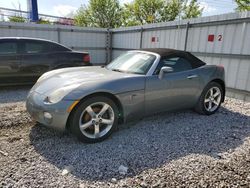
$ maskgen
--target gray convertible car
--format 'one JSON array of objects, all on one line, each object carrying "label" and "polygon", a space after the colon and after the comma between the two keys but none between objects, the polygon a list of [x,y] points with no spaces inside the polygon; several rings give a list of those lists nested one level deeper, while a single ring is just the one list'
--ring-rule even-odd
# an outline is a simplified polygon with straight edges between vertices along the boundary
[{"label": "gray convertible car", "polygon": [[210,115],[216,112],[224,100],[225,95],[224,68],[221,66],[207,65],[189,52],[180,51],[169,49],[146,49],[140,50],[129,51],[123,54],[106,66],[98,67],[88,67],[66,68],[56,70],[45,73],[38,80],[31,90],[27,98],[27,110],[34,119],[42,124],[61,130],[69,130],[78,137],[81,141],[88,142],[96,142],[101,141],[108,137],[117,127],[121,123],[139,119],[149,115],[165,111],[193,108],[200,114]]}]

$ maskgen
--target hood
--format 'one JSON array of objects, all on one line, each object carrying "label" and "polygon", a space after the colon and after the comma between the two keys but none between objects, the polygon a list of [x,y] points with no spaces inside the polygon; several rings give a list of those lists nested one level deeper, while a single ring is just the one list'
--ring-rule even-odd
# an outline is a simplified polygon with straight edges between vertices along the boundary
[{"label": "hood", "polygon": [[[32,90],[37,92],[41,94],[45,94],[65,86],[67,86],[75,84],[81,86],[86,85],[84,84],[94,83],[92,82],[100,83],[113,80],[118,79],[129,77],[134,77],[138,76],[134,74],[129,74],[112,71],[102,67],[96,66],[92,66],[90,67],[83,67],[65,68],[52,71],[46,73],[40,77],[38,81],[34,86]],[[142,75],[137,75],[140,76]]]}]

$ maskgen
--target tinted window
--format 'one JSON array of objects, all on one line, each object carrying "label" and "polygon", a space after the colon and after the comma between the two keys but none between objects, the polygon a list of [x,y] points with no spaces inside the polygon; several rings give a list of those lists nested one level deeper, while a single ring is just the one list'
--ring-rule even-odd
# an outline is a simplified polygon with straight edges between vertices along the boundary
[{"label": "tinted window", "polygon": [[165,66],[171,67],[173,68],[173,72],[179,72],[188,70],[192,69],[192,66],[190,62],[184,58],[180,57],[173,57],[169,58],[162,58],[157,68],[156,69],[155,74],[159,74],[161,68]]},{"label": "tinted window", "polygon": [[43,43],[39,42],[25,42],[25,52],[28,53],[40,53],[45,51],[46,47],[47,46]]},{"label": "tinted window", "polygon": [[0,54],[13,54],[17,53],[17,43],[13,42],[1,42],[0,45]]},{"label": "tinted window", "polygon": [[70,50],[60,45],[52,43],[50,43],[50,47],[51,51],[57,52],[64,51],[70,51]]}]

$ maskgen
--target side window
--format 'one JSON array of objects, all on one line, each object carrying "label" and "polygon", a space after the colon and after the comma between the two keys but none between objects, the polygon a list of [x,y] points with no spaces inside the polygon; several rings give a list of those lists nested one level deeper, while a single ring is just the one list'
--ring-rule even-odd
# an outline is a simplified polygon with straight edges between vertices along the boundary
[{"label": "side window", "polygon": [[28,53],[38,53],[45,52],[46,48],[46,45],[40,42],[25,42],[25,52]]},{"label": "side window", "polygon": [[48,44],[50,45],[50,50],[54,52],[68,51],[70,50],[60,45],[52,43]]},{"label": "side window", "polygon": [[158,66],[155,71],[155,74],[159,74],[160,71],[162,67],[166,66],[171,67],[173,68],[173,72],[179,72],[188,70],[192,69],[192,67],[191,63],[187,60],[185,58],[176,56],[177,57],[170,57],[172,58],[166,57],[161,59],[161,61],[160,61]]},{"label": "side window", "polygon": [[0,45],[0,55],[16,54],[17,52],[17,43],[15,42],[1,42]]}]

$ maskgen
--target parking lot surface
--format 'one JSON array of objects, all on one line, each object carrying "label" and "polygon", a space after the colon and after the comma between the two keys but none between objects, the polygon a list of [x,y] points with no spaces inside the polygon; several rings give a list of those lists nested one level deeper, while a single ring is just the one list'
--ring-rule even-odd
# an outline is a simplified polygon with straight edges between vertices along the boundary
[{"label": "parking lot surface", "polygon": [[230,98],[226,98],[225,102],[217,113],[211,116],[203,116],[189,110],[171,113],[165,113],[145,118],[141,121],[123,125],[108,139],[103,142],[95,144],[83,144],[68,133],[60,133],[42,126],[31,120],[25,109],[25,100],[29,87],[23,88],[10,88],[0,90],[0,187],[130,187],[227,187],[249,187],[250,181],[250,103]]}]

